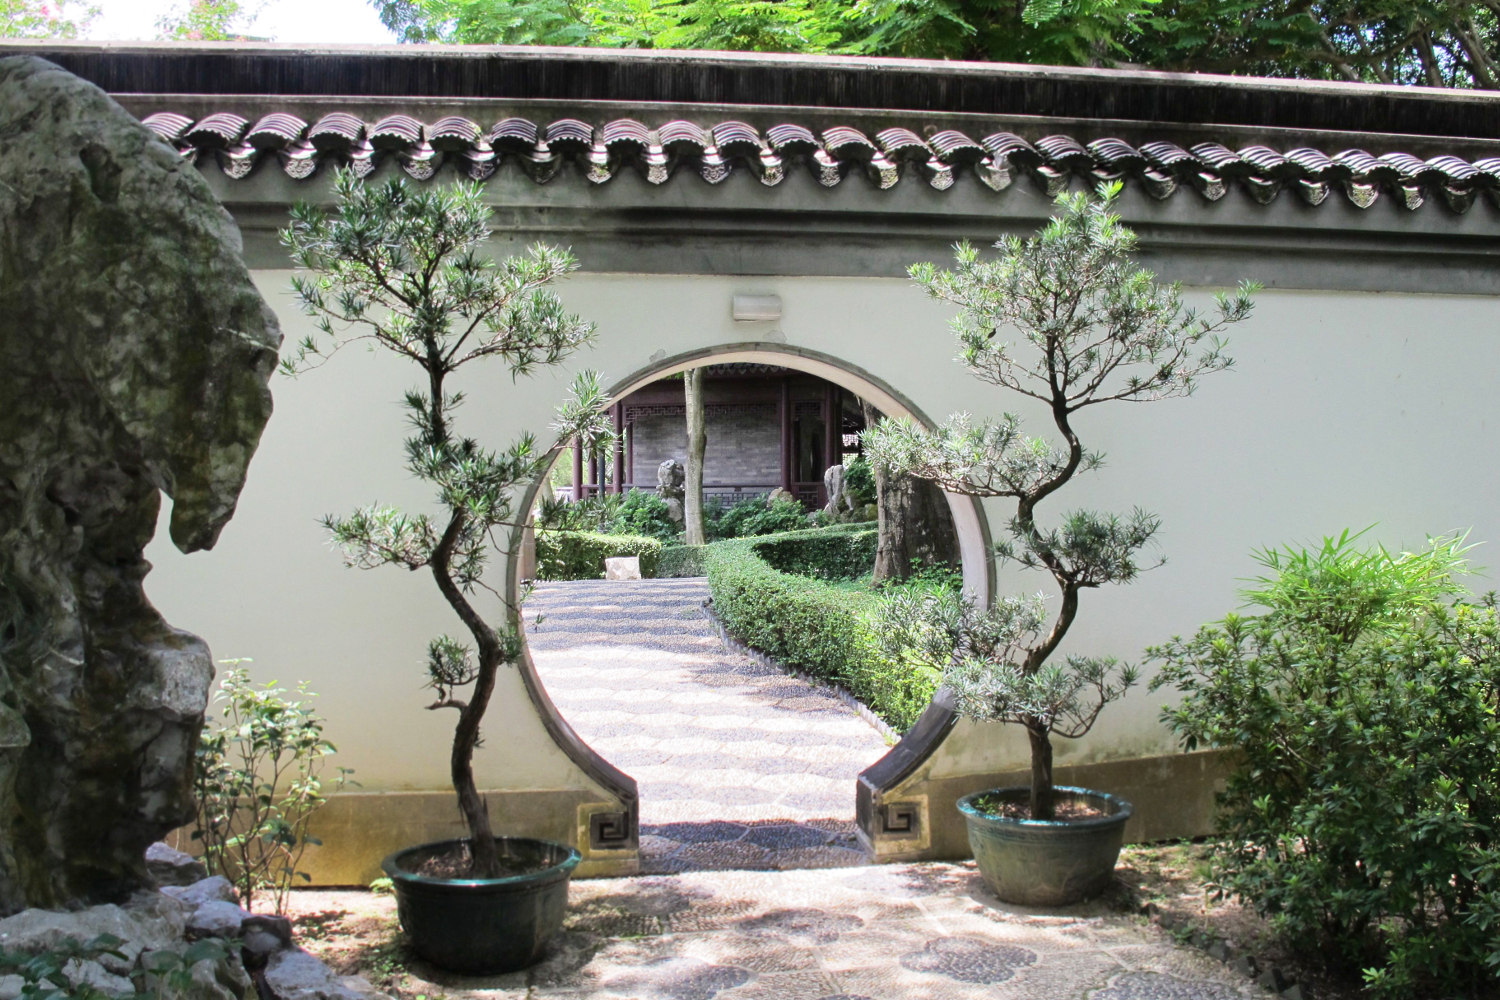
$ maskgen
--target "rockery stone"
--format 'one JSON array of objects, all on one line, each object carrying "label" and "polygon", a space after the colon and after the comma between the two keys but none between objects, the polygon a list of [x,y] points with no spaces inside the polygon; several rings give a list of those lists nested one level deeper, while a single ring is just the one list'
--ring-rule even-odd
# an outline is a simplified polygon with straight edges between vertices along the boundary
[{"label": "rockery stone", "polygon": [[192,817],[191,767],[214,669],[204,642],[167,624],[145,598],[143,549],[154,535],[162,492],[172,498],[171,538],[184,553],[210,548],[231,516],[271,406],[268,384],[281,338],[275,318],[252,284],[233,222],[194,168],[97,88],[36,57],[0,58],[0,475],[0,916],[29,906],[60,908],[119,901],[149,883],[145,848]]}]

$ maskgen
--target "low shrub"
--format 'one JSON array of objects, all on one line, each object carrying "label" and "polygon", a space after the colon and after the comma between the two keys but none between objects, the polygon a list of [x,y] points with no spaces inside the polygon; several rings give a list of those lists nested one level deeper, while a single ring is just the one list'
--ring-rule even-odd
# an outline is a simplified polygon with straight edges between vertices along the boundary
[{"label": "low shrub", "polygon": [[773,568],[783,573],[828,580],[857,578],[873,570],[879,533],[869,524],[834,525],[822,529],[797,531],[775,536],[754,546],[754,551]]},{"label": "low shrub", "polygon": [[1214,861],[1217,888],[1254,904],[1292,944],[1362,976],[1370,992],[1381,997],[1491,996],[1500,966],[1500,725],[1500,630],[1492,604],[1448,603],[1458,590],[1451,577],[1463,566],[1462,549],[1450,538],[1417,555],[1355,549],[1348,534],[1316,550],[1261,553],[1270,574],[1247,598],[1266,613],[1223,620],[1147,653],[1164,666],[1152,686],[1173,685],[1186,697],[1164,717],[1186,747],[1228,748],[1233,769],[1219,801],[1220,843]]},{"label": "low shrub", "polygon": [[604,561],[606,557],[624,556],[639,556],[642,577],[656,576],[658,560],[663,548],[660,540],[644,536],[577,531],[540,530],[536,532],[537,576],[540,580],[568,580],[603,579],[605,571]]},{"label": "low shrub", "polygon": [[305,682],[296,686],[294,701],[274,682],[255,686],[242,664],[249,659],[219,661],[228,666],[213,700],[222,717],[206,719],[195,756],[194,790],[198,808],[192,839],[202,842],[204,860],[210,873],[224,876],[235,885],[244,909],[253,910],[258,900],[269,900],[277,914],[282,914],[295,879],[311,880],[299,867],[307,846],[322,843],[307,832],[314,813],[325,803],[328,795],[341,790],[352,770],[336,767],[336,778],[326,784],[321,773],[336,747],[323,736],[324,721],[311,710]]},{"label": "low shrub", "polygon": [[808,530],[760,539],[742,539],[718,542],[706,547],[706,572],[715,610],[729,631],[742,641],[788,665],[842,685],[899,732],[912,726],[930,701],[941,677],[935,673],[884,658],[871,628],[879,599],[873,592],[839,587],[827,581],[782,571],[768,562],[765,553],[777,553],[790,564],[797,548],[847,554],[861,544],[859,526]]},{"label": "low shrub", "polygon": [[700,577],[705,575],[706,545],[669,545],[662,548],[657,567],[656,576],[662,578]]}]

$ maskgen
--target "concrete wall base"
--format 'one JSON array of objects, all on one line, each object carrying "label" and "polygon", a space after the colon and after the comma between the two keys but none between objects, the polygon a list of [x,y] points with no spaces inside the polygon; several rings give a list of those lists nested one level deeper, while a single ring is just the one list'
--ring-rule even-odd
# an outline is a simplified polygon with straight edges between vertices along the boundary
[{"label": "concrete wall base", "polygon": [[[465,837],[467,832],[452,791],[344,793],[332,797],[316,816],[310,833],[324,844],[308,848],[300,868],[312,878],[309,884],[298,878],[298,885],[337,886],[364,886],[383,875],[380,864],[392,852],[427,842]],[[633,842],[627,849],[603,850],[590,846],[590,818],[594,813],[617,811],[620,805],[602,801],[592,792],[572,789],[519,791],[483,790],[496,834],[544,839],[577,847],[584,857],[574,877],[615,877],[634,874],[639,870],[638,850]],[[184,828],[168,839],[178,849],[199,853],[202,848],[191,839],[191,829]]]},{"label": "concrete wall base", "polygon": [[[1223,789],[1227,772],[1221,751],[1207,751],[1136,758],[1056,767],[1056,784],[1087,787],[1120,796],[1133,803],[1136,812],[1125,828],[1125,842],[1134,843],[1197,837],[1213,833],[1214,794]],[[919,860],[951,860],[971,857],[966,826],[955,805],[959,798],[984,789],[1029,784],[1029,770],[935,778],[920,773],[897,789],[881,795],[881,805],[890,815],[915,816],[916,824],[904,822],[900,826],[915,827],[895,833],[877,833],[873,843],[861,830],[866,846],[880,862]]]}]

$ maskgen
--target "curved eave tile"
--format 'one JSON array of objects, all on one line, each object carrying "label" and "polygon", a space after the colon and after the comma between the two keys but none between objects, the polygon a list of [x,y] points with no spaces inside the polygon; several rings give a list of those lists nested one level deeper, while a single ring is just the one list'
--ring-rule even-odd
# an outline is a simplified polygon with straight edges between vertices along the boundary
[{"label": "curved eave tile", "polygon": [[248,177],[260,161],[278,161],[291,178],[310,178],[324,161],[353,168],[361,177],[372,173],[385,158],[393,158],[413,179],[430,180],[446,163],[471,179],[486,180],[505,162],[513,162],[536,183],[546,183],[568,160],[577,164],[590,182],[606,183],[624,169],[635,168],[652,184],[662,184],[680,172],[697,173],[706,183],[720,184],[736,170],[748,170],[767,186],[780,183],[791,169],[807,169],[824,186],[834,187],[852,174],[863,174],[877,189],[889,189],[908,176],[942,191],[967,172],[994,191],[1002,191],[1023,174],[1051,194],[1067,189],[1074,179],[1124,181],[1161,200],[1187,188],[1214,202],[1236,185],[1260,203],[1271,203],[1285,190],[1316,206],[1337,191],[1363,209],[1387,193],[1412,210],[1434,195],[1455,212],[1466,212],[1482,190],[1500,202],[1500,156],[1469,162],[1450,154],[1424,159],[1400,151],[1375,156],[1356,148],[1331,153],[1305,146],[1283,151],[1257,144],[1236,150],[1208,141],[1186,149],[1165,140],[1136,146],[1114,137],[1097,138],[1085,144],[1068,135],[1048,135],[1033,142],[1003,131],[978,140],[958,130],[921,132],[892,126],[871,137],[853,126],[831,125],[817,132],[797,123],[781,123],[763,131],[738,120],[707,125],[679,119],[652,126],[627,118],[597,123],[567,117],[543,124],[513,117],[489,126],[455,115],[427,123],[400,113],[371,124],[348,112],[330,112],[311,125],[288,112],[271,113],[252,124],[234,112],[219,112],[197,120],[167,110],[148,116],[142,123],[188,158],[200,161],[206,153],[232,178]]}]

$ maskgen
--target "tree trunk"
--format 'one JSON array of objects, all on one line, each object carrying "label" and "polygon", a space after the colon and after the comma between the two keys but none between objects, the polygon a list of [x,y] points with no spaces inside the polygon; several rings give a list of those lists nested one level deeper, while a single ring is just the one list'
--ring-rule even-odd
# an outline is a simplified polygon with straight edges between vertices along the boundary
[{"label": "tree trunk", "polygon": [[[928,567],[942,565],[957,569],[961,565],[957,534],[945,495],[932,483],[908,475],[893,476],[877,464],[872,469],[876,484],[878,519],[878,540],[873,579],[876,584],[887,581],[899,582],[910,578],[917,564]],[[863,403],[866,426],[870,426],[879,419],[879,413],[868,403]]]},{"label": "tree trunk", "polygon": [[706,427],[704,397],[704,367],[688,370],[684,375],[687,434],[687,454],[684,489],[685,542],[691,545],[702,545],[706,540],[703,506],[703,469],[706,444]]},{"label": "tree trunk", "polygon": [[1031,784],[1029,801],[1031,818],[1035,820],[1052,820],[1054,816],[1054,796],[1052,750],[1049,727],[1038,722],[1026,724],[1031,746]]}]

